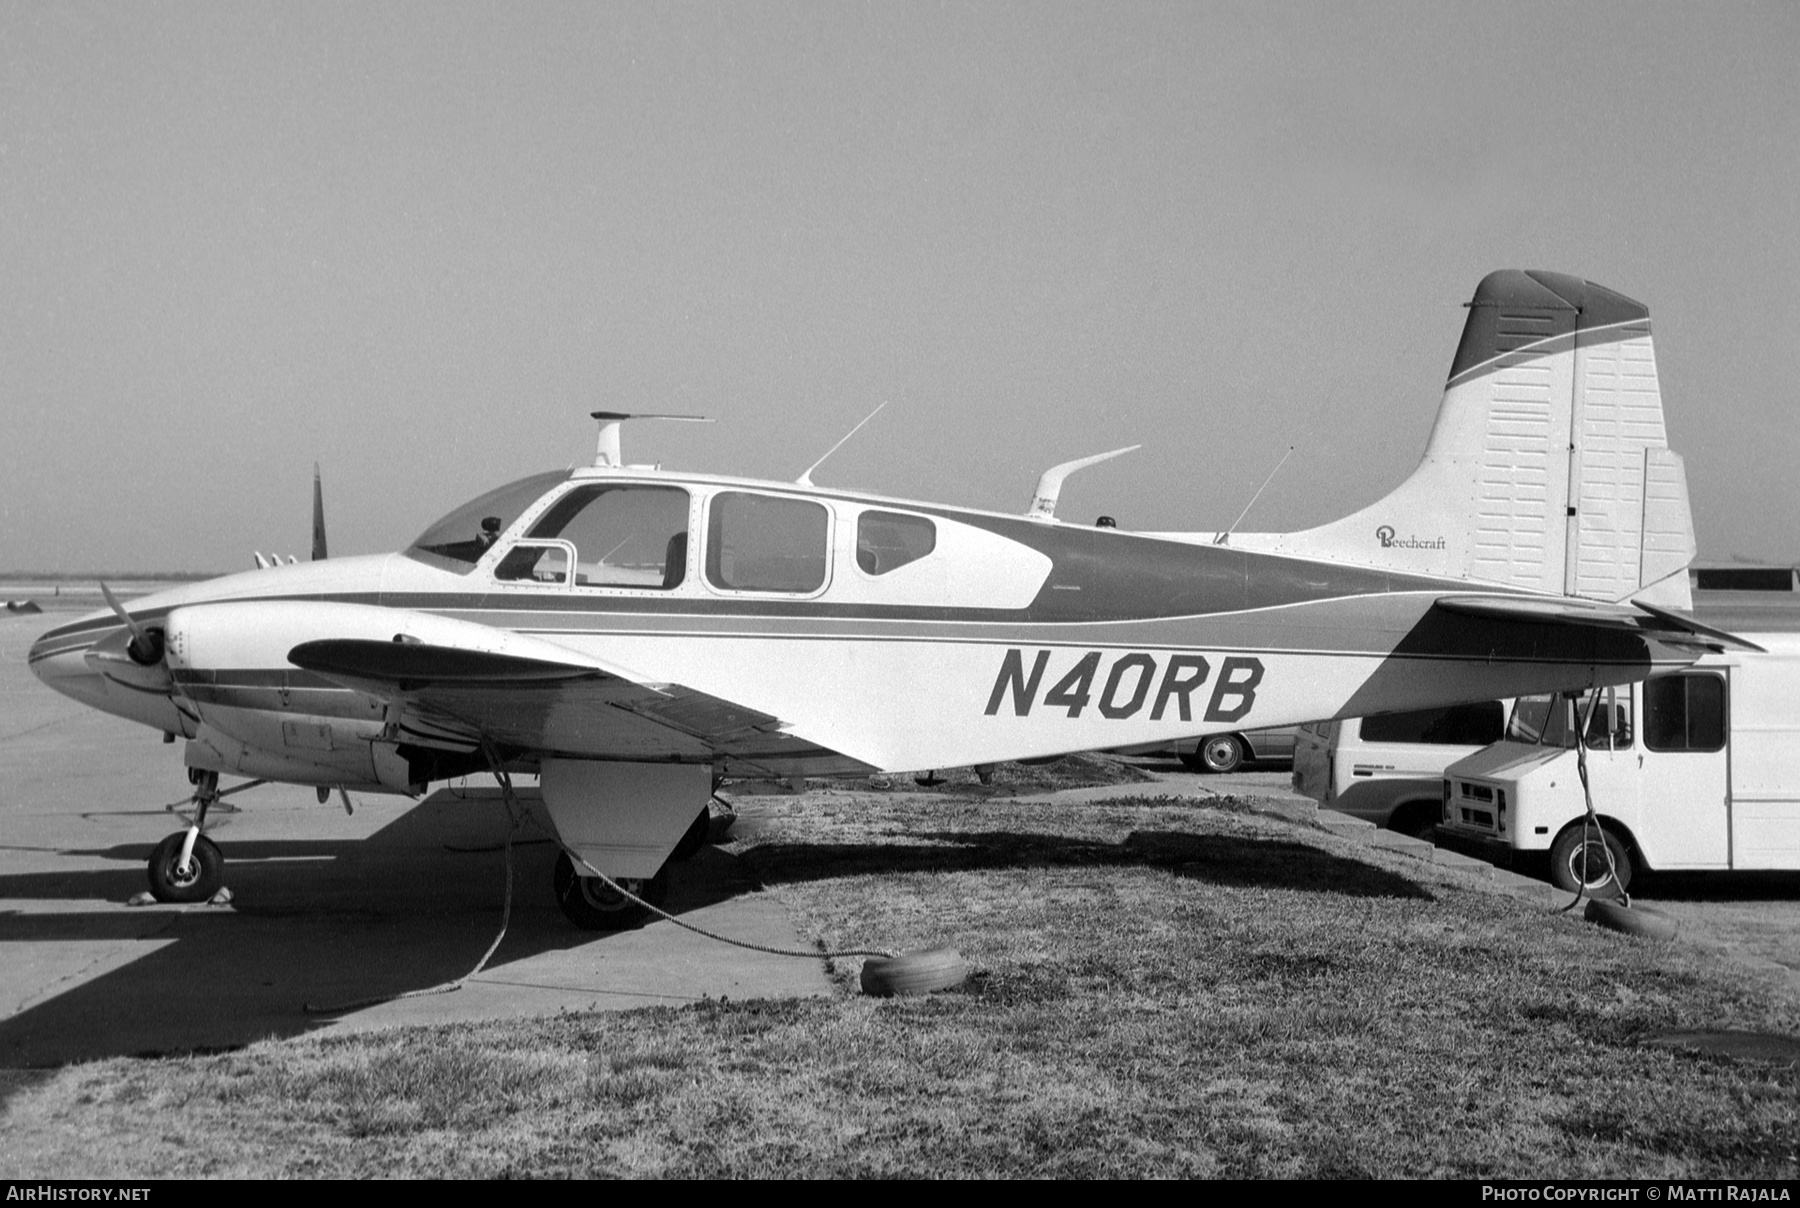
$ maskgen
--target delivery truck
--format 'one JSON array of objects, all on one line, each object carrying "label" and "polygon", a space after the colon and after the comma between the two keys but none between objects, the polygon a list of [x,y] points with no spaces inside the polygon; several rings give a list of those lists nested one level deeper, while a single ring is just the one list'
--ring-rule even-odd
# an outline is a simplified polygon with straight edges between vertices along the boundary
[{"label": "delivery truck", "polygon": [[[1639,870],[1800,869],[1800,633],[1742,634],[1763,649],[1709,654],[1687,669],[1653,676],[1641,683],[1593,690],[1579,696],[1527,697],[1515,702],[1504,739],[1445,768],[1439,834],[1522,853],[1548,853],[1550,878],[1562,888],[1609,896],[1628,886]],[[1578,770],[1577,733],[1585,735],[1588,779],[1597,825],[1587,824],[1586,798]]]}]

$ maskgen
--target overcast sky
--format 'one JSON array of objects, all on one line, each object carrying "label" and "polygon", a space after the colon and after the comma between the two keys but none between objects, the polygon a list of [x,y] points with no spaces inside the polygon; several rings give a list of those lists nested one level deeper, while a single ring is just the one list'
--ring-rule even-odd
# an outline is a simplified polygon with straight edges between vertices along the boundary
[{"label": "overcast sky", "polygon": [[814,476],[820,484],[1018,512],[1048,464],[1140,441],[1144,450],[1071,478],[1058,515],[1086,522],[1103,510],[1133,528],[1215,529],[1232,521],[1291,443],[1297,450],[1242,527],[1287,530],[1327,521],[1382,496],[1418,462],[1474,285],[1492,268],[1544,268],[1588,277],[1650,305],[1673,445],[1686,456],[1702,555],[1800,559],[1800,5],[1724,3],[867,4],[4,3],[0,17],[0,570],[242,570],[256,548],[306,554],[312,463],[322,463],[333,554],[396,549],[458,502],[510,478],[591,459],[596,407],[707,413],[717,424],[628,426],[630,460],[790,480],[881,401],[892,404]]}]

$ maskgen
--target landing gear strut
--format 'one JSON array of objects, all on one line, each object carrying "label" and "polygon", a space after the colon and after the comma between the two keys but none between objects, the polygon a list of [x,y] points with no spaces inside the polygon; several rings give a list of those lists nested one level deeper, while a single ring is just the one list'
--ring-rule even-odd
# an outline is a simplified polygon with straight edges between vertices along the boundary
[{"label": "landing gear strut", "polygon": [[[218,789],[218,772],[194,769],[189,772],[195,788],[192,800],[194,814],[187,829],[170,835],[157,845],[148,861],[147,868],[150,893],[159,901],[170,903],[204,902],[212,898],[223,885],[223,856],[218,847],[202,833],[208,811],[224,796]],[[262,782],[254,781],[227,791],[234,792]]]}]

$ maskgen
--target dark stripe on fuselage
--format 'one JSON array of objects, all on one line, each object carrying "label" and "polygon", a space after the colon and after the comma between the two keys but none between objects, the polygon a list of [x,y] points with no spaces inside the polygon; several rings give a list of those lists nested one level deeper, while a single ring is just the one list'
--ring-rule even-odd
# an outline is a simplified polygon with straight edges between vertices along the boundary
[{"label": "dark stripe on fuselage", "polygon": [[[912,509],[985,529],[1047,555],[1054,566],[1033,602],[1023,609],[961,608],[719,596],[626,595],[566,589],[274,594],[217,601],[221,604],[261,601],[308,601],[367,604],[437,613],[480,613],[490,625],[516,614],[579,614],[598,617],[634,616],[715,621],[727,619],[897,622],[1056,626],[1212,617],[1282,606],[1402,592],[1470,590],[1468,582],[1301,560],[1234,549],[1144,538],[1107,530],[1068,527],[922,507]],[[121,628],[115,617],[99,617],[50,630],[32,649],[33,661],[85,645]],[[154,624],[179,605],[133,611],[139,623]]]}]

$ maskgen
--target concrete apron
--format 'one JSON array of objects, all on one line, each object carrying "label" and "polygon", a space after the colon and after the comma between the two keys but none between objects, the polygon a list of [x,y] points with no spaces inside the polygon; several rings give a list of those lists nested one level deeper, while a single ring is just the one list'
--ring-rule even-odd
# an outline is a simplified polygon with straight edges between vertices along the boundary
[{"label": "concrete apron", "polygon": [[[0,1068],[40,1067],[111,1056],[229,1048],[263,1038],[689,1002],[702,999],[818,995],[832,992],[821,961],[754,953],[694,935],[664,921],[614,935],[580,931],[564,918],[549,889],[556,847],[529,825],[515,837],[512,914],[506,938],[481,974],[456,991],[321,1016],[305,1010],[434,986],[466,975],[500,930],[506,876],[503,847],[511,825],[495,791],[435,793],[423,802],[358,795],[350,818],[335,798],[321,806],[310,789],[266,785],[229,798],[242,812],[216,815],[208,830],[225,854],[230,906],[126,906],[145,886],[144,861],[157,841],[183,825],[162,806],[188,795],[179,750],[146,729],[84,709],[39,685],[24,666],[24,651],[38,632],[67,618],[54,614],[0,622]],[[733,856],[709,847],[672,872],[668,909],[698,926],[769,947],[806,948],[777,901],[759,889]]]}]

